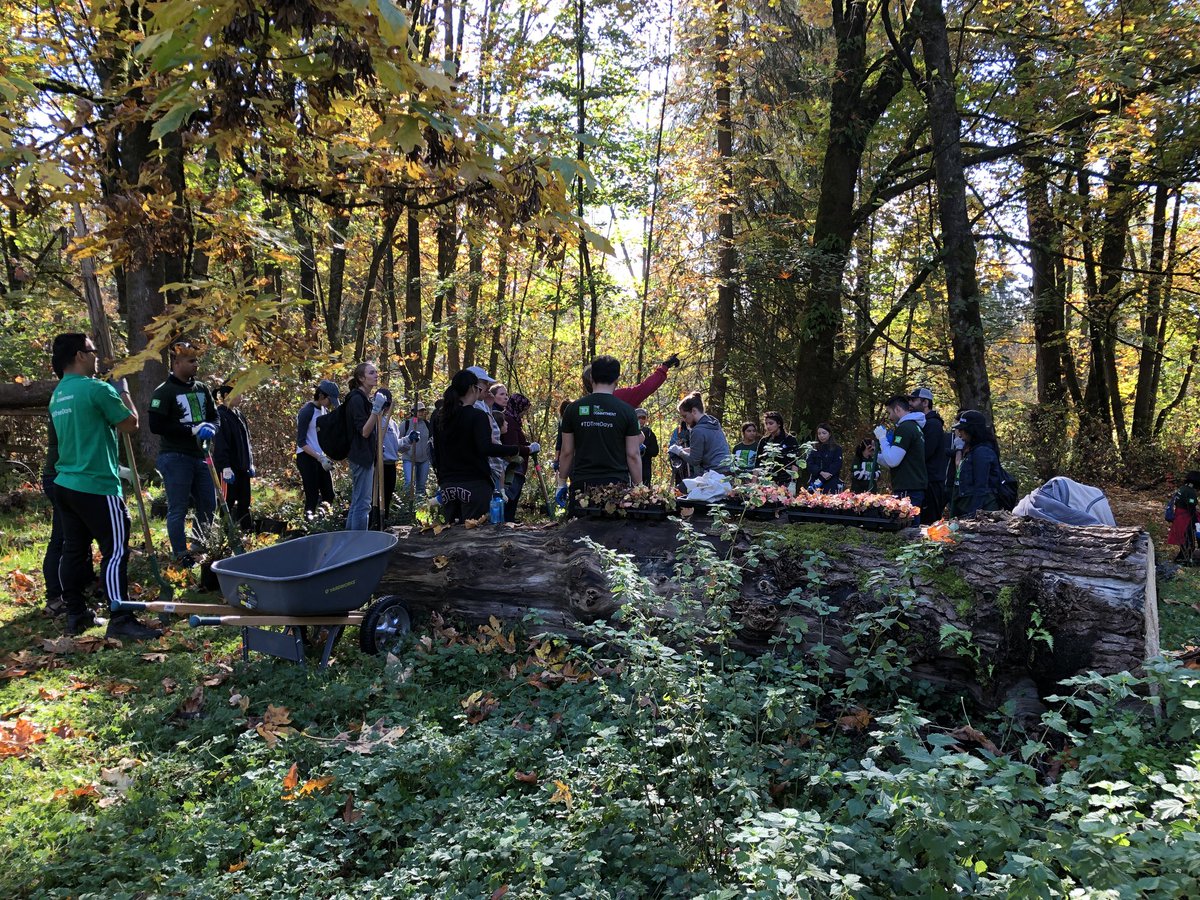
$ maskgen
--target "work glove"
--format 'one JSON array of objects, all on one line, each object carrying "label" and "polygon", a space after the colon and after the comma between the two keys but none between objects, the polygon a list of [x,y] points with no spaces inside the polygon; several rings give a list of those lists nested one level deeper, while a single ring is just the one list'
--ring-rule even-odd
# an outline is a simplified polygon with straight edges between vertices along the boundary
[{"label": "work glove", "polygon": [[683,449],[680,445],[672,444],[668,449],[668,454],[670,455],[682,457],[683,455]]},{"label": "work glove", "polygon": [[417,444],[420,440],[420,432],[413,431],[408,435],[407,440],[412,444]]},{"label": "work glove", "polygon": [[111,377],[106,380],[121,396],[129,392],[127,380],[123,378],[116,379]]},{"label": "work glove", "polygon": [[891,445],[891,440],[889,431],[884,426],[880,425],[875,428],[873,433],[881,448],[886,447]]},{"label": "work glove", "polygon": [[388,405],[389,398],[381,392],[377,392],[375,395],[372,403],[371,412],[376,415],[380,415],[385,407]]},{"label": "work glove", "polygon": [[866,480],[868,477],[868,471],[865,467],[856,470],[852,473],[854,478],[860,480]]},{"label": "work glove", "polygon": [[677,367],[680,365],[680,360],[677,353],[674,353],[661,363],[662,366],[669,369]]},{"label": "work glove", "polygon": [[535,441],[530,443],[529,447],[529,451],[531,455],[536,455],[540,451],[541,447],[540,443]]},{"label": "work glove", "polygon": [[227,483],[231,483],[236,479],[233,471],[229,466],[222,469],[222,479]]},{"label": "work glove", "polygon": [[118,473],[119,479],[132,484],[132,471],[129,467],[123,466],[118,466]]},{"label": "work glove", "polygon": [[197,440],[202,442],[210,440],[216,435],[216,428],[210,423],[204,422],[191,426],[192,433]]},{"label": "work glove", "polygon": [[565,508],[567,504],[568,493],[569,489],[567,486],[563,486],[556,491],[555,496],[555,505],[561,508]]},{"label": "work glove", "polygon": [[326,454],[320,454],[319,461],[324,470],[328,472],[333,468],[333,462]]}]

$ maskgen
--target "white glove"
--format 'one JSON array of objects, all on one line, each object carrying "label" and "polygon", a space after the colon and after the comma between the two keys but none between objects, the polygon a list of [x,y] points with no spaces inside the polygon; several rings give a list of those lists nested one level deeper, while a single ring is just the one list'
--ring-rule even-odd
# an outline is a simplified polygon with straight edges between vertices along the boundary
[{"label": "white glove", "polygon": [[203,422],[191,426],[191,431],[198,441],[204,441],[212,439],[216,433],[216,428],[211,424],[207,422]]},{"label": "white glove", "polygon": [[132,472],[130,468],[125,466],[118,466],[118,473],[119,479],[132,484]]},{"label": "white glove", "polygon": [[540,443],[535,441],[530,443],[529,448],[530,454],[536,454],[540,451],[541,447]]},{"label": "white glove", "polygon": [[868,475],[868,471],[865,467],[854,471],[854,478],[861,480],[865,480],[869,477]]},{"label": "white glove", "polygon": [[229,467],[224,467],[221,474],[223,480],[228,483],[232,483],[235,479],[234,471]]},{"label": "white glove", "polygon": [[668,449],[668,455],[681,456],[683,451],[681,445],[672,444]]},{"label": "white glove", "polygon": [[889,432],[884,426],[880,425],[874,429],[873,434],[881,447],[890,446],[891,442]]},{"label": "white glove", "polygon": [[321,454],[319,458],[320,465],[324,468],[325,471],[330,471],[333,467],[333,462],[326,454]]},{"label": "white glove", "polygon": [[380,415],[388,403],[388,397],[382,393],[377,393],[374,397],[371,410],[373,414]]}]

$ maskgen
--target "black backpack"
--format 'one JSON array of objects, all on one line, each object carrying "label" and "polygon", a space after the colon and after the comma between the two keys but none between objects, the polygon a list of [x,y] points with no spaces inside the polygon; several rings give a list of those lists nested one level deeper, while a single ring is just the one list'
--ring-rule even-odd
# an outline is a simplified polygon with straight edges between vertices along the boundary
[{"label": "black backpack", "polygon": [[332,411],[319,417],[316,424],[317,439],[323,453],[333,460],[344,460],[348,457],[352,439],[348,409],[348,402],[343,402]]},{"label": "black backpack", "polygon": [[1000,508],[1011,512],[1018,501],[1019,489],[1018,480],[1000,465],[1000,477],[996,492],[996,499]]}]

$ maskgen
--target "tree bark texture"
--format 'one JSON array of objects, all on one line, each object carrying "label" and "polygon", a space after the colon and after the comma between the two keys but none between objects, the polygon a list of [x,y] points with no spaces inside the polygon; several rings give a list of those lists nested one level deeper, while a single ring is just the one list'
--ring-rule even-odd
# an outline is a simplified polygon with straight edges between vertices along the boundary
[{"label": "tree bark texture", "polygon": [[[864,586],[864,575],[883,573],[884,594],[895,596],[911,586],[916,598],[904,619],[907,629],[897,637],[907,645],[916,677],[1000,703],[1013,687],[1033,682],[1043,695],[1062,679],[1091,669],[1106,673],[1136,669],[1159,648],[1152,545],[1143,529],[1070,527],[994,512],[960,522],[959,543],[947,545],[941,567],[907,580],[897,560],[897,550],[922,539],[915,530],[896,535],[874,535],[846,527],[754,524],[779,534],[784,542],[779,559],[745,570],[733,613],[738,648],[763,653],[788,630],[788,619],[799,614],[809,625],[804,650],[809,651],[819,636],[832,648],[831,663],[840,672],[851,664],[841,639],[855,615],[877,609],[886,598]],[[546,630],[578,638],[581,624],[613,617],[624,600],[610,591],[598,555],[579,539],[589,537],[602,546],[632,556],[668,611],[679,586],[674,571],[679,534],[674,519],[662,523],[576,520],[557,526],[448,529],[439,535],[405,528],[377,592],[400,594],[416,617],[435,612],[475,626],[494,616],[512,622],[534,612]],[[819,595],[838,609],[820,618],[804,607],[782,603],[794,591],[815,592],[802,549],[819,546],[827,560]],[[942,645],[941,630],[946,624],[969,631],[980,658],[976,664]],[[1029,637],[1035,611],[1053,641],[1053,648]],[[732,550],[738,559],[754,532],[744,528]],[[730,545],[709,537],[718,554],[727,554]]]},{"label": "tree bark texture", "polygon": [[717,295],[712,378],[707,403],[708,411],[719,419],[723,418],[728,387],[729,354],[733,341],[737,255],[734,238],[733,205],[735,201],[732,174],[733,157],[729,46],[730,38],[730,18],[727,0],[717,0],[715,12],[716,22],[715,49],[715,93],[717,112],[716,140],[718,157],[718,224]]},{"label": "tree bark texture", "polygon": [[952,370],[960,407],[980,410],[991,420],[991,400],[976,268],[976,252],[967,205],[965,171],[961,141],[961,123],[955,95],[954,71],[950,52],[945,14],[940,0],[918,0],[915,11],[925,61],[924,86],[933,142],[933,156],[943,248],[944,267],[951,334]]}]

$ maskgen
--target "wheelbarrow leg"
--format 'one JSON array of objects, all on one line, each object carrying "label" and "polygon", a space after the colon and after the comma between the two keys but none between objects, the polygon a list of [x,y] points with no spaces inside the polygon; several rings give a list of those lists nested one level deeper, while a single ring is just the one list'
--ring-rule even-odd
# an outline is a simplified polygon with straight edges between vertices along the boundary
[{"label": "wheelbarrow leg", "polygon": [[344,630],[344,626],[332,626],[328,628],[327,635],[319,665],[319,668],[327,668],[333,648]]}]

